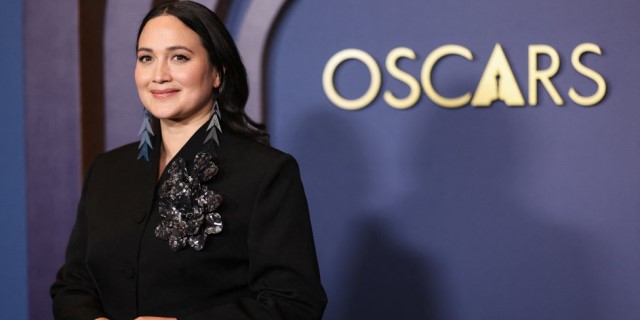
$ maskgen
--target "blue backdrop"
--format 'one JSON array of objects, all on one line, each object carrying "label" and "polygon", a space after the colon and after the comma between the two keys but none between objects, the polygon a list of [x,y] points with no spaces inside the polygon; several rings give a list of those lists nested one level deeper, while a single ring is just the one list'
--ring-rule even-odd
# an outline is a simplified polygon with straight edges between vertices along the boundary
[{"label": "blue backdrop", "polygon": [[2,104],[3,122],[0,126],[0,205],[1,215],[0,232],[4,239],[0,243],[0,251],[4,257],[0,263],[0,319],[27,319],[27,312],[26,227],[24,145],[23,56],[22,19],[22,0],[13,0],[4,2],[0,11],[0,39],[2,46],[0,53],[0,69],[2,73],[0,80],[0,100]]},{"label": "blue backdrop", "polygon": [[[268,66],[269,120],[275,145],[294,154],[300,162],[311,206],[323,277],[330,299],[326,319],[636,319],[640,311],[639,199],[635,193],[640,189],[637,74],[638,31],[638,4],[630,1],[471,1],[411,1],[297,1],[288,8],[274,38]],[[400,59],[397,65],[419,81],[422,65],[429,53],[447,44],[461,45],[473,53],[473,61],[453,56],[439,61],[431,77],[436,90],[448,98],[475,91],[496,43],[503,48],[526,102],[524,107],[509,107],[499,100],[487,108],[467,106],[450,110],[437,105],[421,90],[419,103],[405,111],[392,108],[382,97],[387,89],[400,98],[409,95],[408,85],[391,76],[384,65],[388,53],[396,47],[408,47],[416,53],[416,59]],[[322,86],[322,73],[331,56],[349,47],[361,50],[373,57],[381,70],[382,85],[376,100],[359,111],[346,111],[330,101]],[[565,104],[558,106],[539,83],[537,107],[528,103],[529,45],[547,44],[558,52],[560,67],[552,82]],[[572,87],[585,97],[596,93],[596,82],[578,73],[571,63],[571,52],[582,43],[594,43],[602,49],[602,55],[584,54],[581,62],[607,80],[607,97],[590,107],[577,106],[567,95]],[[334,78],[336,90],[347,99],[355,99],[365,93],[372,77],[362,62],[350,60],[339,66]],[[539,71],[551,67],[551,58],[543,56],[536,59]]]}]

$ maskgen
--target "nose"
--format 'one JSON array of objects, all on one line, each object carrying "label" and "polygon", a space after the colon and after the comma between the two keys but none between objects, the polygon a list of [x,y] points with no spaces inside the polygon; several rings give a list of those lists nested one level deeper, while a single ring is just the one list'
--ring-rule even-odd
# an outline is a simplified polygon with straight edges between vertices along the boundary
[{"label": "nose", "polygon": [[171,76],[168,64],[167,62],[161,60],[156,63],[154,73],[153,81],[157,83],[162,83],[171,81]]}]

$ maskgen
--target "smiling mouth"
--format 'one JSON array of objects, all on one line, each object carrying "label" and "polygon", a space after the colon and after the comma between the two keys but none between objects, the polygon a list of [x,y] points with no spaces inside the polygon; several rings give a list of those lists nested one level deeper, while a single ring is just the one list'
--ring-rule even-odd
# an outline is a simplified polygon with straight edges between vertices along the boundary
[{"label": "smiling mouth", "polygon": [[161,99],[165,99],[170,97],[176,94],[176,93],[180,91],[176,89],[167,89],[163,90],[152,90],[150,91],[154,98]]}]

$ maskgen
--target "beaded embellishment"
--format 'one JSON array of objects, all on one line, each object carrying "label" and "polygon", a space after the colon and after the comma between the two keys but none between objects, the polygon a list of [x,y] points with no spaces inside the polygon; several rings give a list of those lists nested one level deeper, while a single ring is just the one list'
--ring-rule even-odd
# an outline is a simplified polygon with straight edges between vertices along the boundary
[{"label": "beaded embellishment", "polygon": [[218,173],[218,167],[213,161],[213,157],[210,153],[202,152],[195,155],[192,174],[189,174],[185,161],[181,158],[176,158],[170,165],[168,169],[169,178],[163,182],[158,192],[159,198],[159,212],[161,220],[155,231],[156,237],[162,240],[167,240],[172,251],[177,251],[187,246],[187,245],[198,251],[203,249],[208,235],[220,233],[223,227],[221,215],[214,211],[221,205],[222,197],[205,186],[204,183],[209,181]]}]

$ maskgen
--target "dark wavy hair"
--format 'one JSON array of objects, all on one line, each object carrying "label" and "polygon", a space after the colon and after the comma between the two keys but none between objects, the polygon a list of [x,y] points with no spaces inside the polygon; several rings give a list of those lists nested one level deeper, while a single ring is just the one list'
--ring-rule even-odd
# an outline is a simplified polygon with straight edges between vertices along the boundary
[{"label": "dark wavy hair", "polygon": [[265,130],[265,126],[256,122],[249,118],[245,111],[245,107],[249,93],[246,69],[243,64],[238,50],[229,32],[223,23],[213,11],[198,3],[190,1],[170,1],[162,4],[149,11],[140,24],[136,42],[136,51],[138,47],[138,42],[143,29],[150,20],[158,16],[169,15],[176,17],[189,28],[199,35],[202,44],[208,53],[209,62],[220,74],[221,84],[215,93],[222,115],[221,120],[223,125],[232,131],[261,142],[268,144],[269,137]]}]

